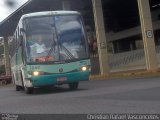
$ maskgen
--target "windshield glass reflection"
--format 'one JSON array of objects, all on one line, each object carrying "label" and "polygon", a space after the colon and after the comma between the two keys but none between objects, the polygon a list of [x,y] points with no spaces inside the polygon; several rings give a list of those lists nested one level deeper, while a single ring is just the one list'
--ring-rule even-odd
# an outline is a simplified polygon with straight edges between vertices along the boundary
[{"label": "windshield glass reflection", "polygon": [[84,31],[81,20],[80,16],[74,15],[65,16],[67,15],[63,16],[61,16],[37,17],[29,18],[25,20],[26,29],[25,27],[26,35],[26,43],[27,61],[30,62],[37,62],[54,61],[71,60],[78,59],[87,58],[88,56],[86,48],[86,44]]},{"label": "windshield glass reflection", "polygon": [[85,58],[87,56],[86,47],[84,32],[83,26],[81,22],[81,20],[79,16],[56,16],[55,19],[56,23],[56,27],[58,34],[58,42],[60,46],[60,52],[61,56],[65,59],[73,59],[78,58],[76,59]]}]

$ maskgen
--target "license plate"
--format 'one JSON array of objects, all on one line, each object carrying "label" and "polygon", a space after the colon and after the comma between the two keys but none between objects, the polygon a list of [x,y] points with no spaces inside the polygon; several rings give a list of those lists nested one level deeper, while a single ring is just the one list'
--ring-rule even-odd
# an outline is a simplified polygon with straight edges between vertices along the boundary
[{"label": "license plate", "polygon": [[67,79],[67,77],[59,77],[58,76],[57,81],[66,81]]}]

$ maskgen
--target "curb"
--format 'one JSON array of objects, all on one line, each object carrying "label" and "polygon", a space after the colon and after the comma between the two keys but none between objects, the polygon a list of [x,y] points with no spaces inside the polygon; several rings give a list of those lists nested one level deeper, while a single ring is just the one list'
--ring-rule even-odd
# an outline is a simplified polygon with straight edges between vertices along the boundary
[{"label": "curb", "polygon": [[160,76],[160,71],[142,71],[144,70],[141,71],[137,70],[139,71],[135,71],[123,72],[119,72],[109,73],[108,75],[106,74],[100,75],[102,74],[92,75],[90,76],[90,80],[101,80],[111,78],[129,78],[144,77],[153,77]]}]

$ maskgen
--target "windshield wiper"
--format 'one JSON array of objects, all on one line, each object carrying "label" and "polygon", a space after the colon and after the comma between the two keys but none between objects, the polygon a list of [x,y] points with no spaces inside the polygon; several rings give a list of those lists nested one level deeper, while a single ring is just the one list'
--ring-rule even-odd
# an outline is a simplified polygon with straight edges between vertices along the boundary
[{"label": "windshield wiper", "polygon": [[[61,44],[58,45],[64,50],[67,55],[68,56],[70,57],[68,58],[74,58],[75,59],[74,55],[63,45]],[[54,43],[56,42],[54,41],[51,48],[48,53],[46,57],[45,56],[46,59],[50,56],[53,51],[54,47],[58,44]],[[60,50],[59,53],[60,55]]]},{"label": "windshield wiper", "polygon": [[64,50],[67,55],[71,58],[76,58],[74,56],[64,45],[60,44],[60,45]]},{"label": "windshield wiper", "polygon": [[48,58],[51,54],[52,53],[55,46],[56,46],[56,43],[53,39],[53,42],[49,51],[46,57],[44,58],[47,59],[48,59]]},{"label": "windshield wiper", "polygon": [[[57,39],[57,33],[55,32],[53,34],[53,37],[52,42],[53,42],[49,51],[46,57],[45,58],[45,59],[49,59],[48,58],[51,54],[53,50],[56,45],[57,44],[55,40],[55,35]],[[55,28],[55,30],[53,30],[56,31],[56,27],[54,26],[56,25],[50,25]]]}]

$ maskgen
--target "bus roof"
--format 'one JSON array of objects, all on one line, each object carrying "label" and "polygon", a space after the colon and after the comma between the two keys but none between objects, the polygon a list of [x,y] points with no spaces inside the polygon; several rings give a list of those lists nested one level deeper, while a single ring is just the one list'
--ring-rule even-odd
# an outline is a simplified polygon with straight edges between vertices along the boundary
[{"label": "bus roof", "polygon": [[67,14],[65,15],[70,14],[81,14],[79,12],[75,11],[45,11],[43,12],[37,12],[26,14],[25,14],[20,18],[22,19],[28,17],[33,17],[40,16],[53,15],[62,15]]}]

